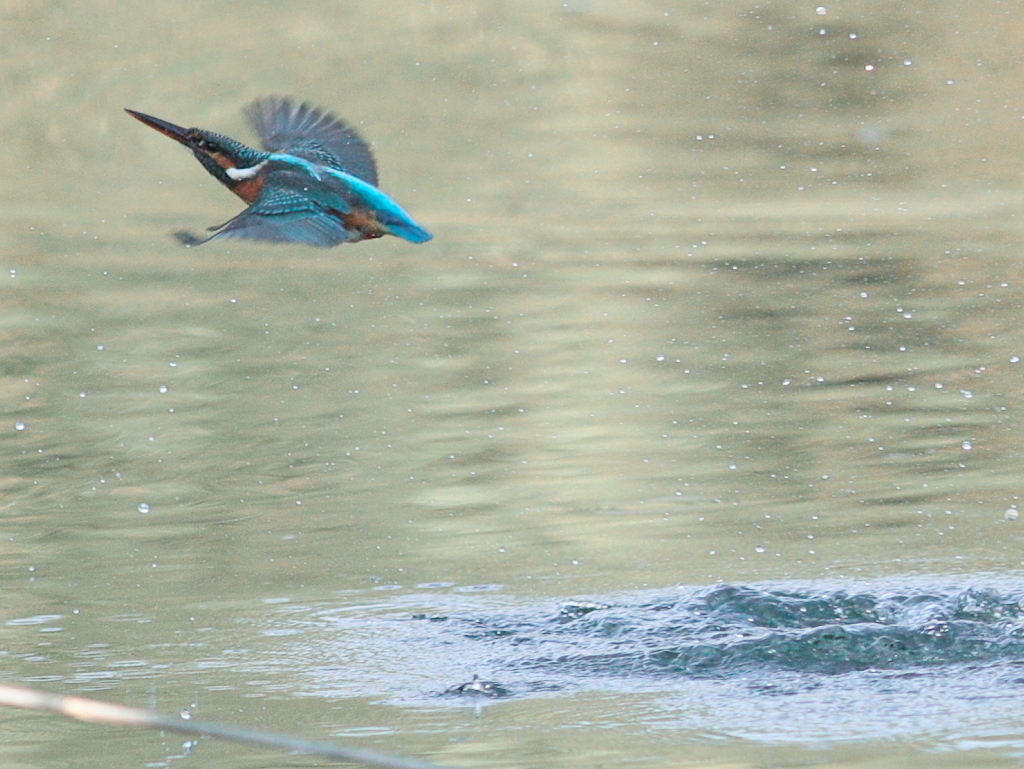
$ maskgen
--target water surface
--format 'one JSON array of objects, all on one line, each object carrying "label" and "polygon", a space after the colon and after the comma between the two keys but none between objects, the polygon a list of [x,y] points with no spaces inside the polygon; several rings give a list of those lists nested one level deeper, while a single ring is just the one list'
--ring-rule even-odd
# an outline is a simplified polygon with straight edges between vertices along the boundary
[{"label": "water surface", "polygon": [[[383,16],[375,4],[47,4],[21,0],[0,9],[4,188],[0,237],[4,642],[8,681],[317,737],[335,736],[462,766],[755,764],[1017,765],[1021,741],[1017,695],[1020,529],[1021,211],[1018,25],[1002,6],[848,4],[638,3],[401,4]],[[374,141],[384,188],[437,236],[421,248],[389,239],[326,251],[226,241],[184,251],[167,233],[225,221],[240,205],[179,148],[124,115],[123,106],[251,140],[238,109],[251,97],[285,92],[338,111]],[[756,618],[791,599],[843,606],[836,596],[859,595],[893,608],[924,595],[934,617],[901,610],[869,621],[928,657],[857,656],[861,630],[830,633],[832,670],[797,642],[782,666],[764,643],[742,664],[697,669],[678,654],[683,630],[712,661],[745,637],[735,616],[715,634],[656,609],[682,612],[722,590],[737,591]],[[9,714],[2,751],[8,766],[157,765],[200,760],[211,767],[266,766],[281,757],[205,741],[186,760],[180,741]],[[543,655],[466,639],[469,625],[547,641]],[[965,600],[990,595],[1000,614],[961,616]],[[509,696],[459,696],[475,674]],[[930,646],[954,638],[972,650],[963,657]],[[782,645],[813,631],[791,623],[779,631]],[[600,606],[560,625],[562,611]]]}]

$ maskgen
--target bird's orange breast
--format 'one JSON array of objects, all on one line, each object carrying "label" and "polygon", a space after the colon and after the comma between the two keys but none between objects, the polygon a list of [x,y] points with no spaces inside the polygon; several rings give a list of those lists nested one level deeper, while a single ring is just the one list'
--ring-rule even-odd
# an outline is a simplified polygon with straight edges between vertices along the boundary
[{"label": "bird's orange breast", "polygon": [[257,176],[250,179],[247,179],[237,182],[231,190],[247,203],[251,204],[259,195],[262,190],[264,183],[264,178],[261,176]]},{"label": "bird's orange breast", "polygon": [[[263,176],[258,174],[254,177],[232,182],[228,185],[231,190],[248,204],[253,203],[262,190],[264,182]],[[210,155],[221,168],[228,169],[238,168],[236,164],[229,156],[222,153],[214,153]]]}]

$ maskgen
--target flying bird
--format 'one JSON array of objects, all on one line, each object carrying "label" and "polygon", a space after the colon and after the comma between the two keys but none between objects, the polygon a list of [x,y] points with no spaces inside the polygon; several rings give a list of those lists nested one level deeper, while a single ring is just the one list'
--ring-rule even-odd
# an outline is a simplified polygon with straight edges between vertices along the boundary
[{"label": "flying bird", "polygon": [[125,109],[133,117],[187,147],[207,171],[249,205],[244,211],[221,225],[209,228],[213,234],[203,237],[187,232],[176,232],[174,236],[188,247],[221,238],[242,238],[325,247],[393,235],[416,244],[430,240],[433,236],[416,222],[399,204],[378,188],[377,167],[370,147],[353,128],[331,113],[305,103],[297,104],[285,97],[270,97],[247,104],[243,112],[260,138],[264,150],[255,149],[221,134],[198,128],[186,128],[131,109]]}]

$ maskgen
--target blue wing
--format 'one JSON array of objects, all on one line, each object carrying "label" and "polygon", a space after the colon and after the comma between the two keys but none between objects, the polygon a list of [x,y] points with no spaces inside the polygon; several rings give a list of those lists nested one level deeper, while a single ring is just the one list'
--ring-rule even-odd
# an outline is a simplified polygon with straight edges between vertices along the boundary
[{"label": "blue wing", "polygon": [[195,246],[217,238],[227,237],[252,239],[283,243],[303,243],[314,246],[329,247],[361,239],[361,234],[357,231],[347,229],[339,218],[317,203],[303,196],[285,189],[265,188],[261,194],[250,207],[224,224],[214,228],[215,233],[206,238],[201,238],[186,232],[174,233],[178,240],[188,246]]},{"label": "blue wing", "polygon": [[287,189],[327,211],[336,211],[343,215],[355,212],[369,214],[383,229],[379,234],[389,233],[415,243],[422,243],[432,239],[432,235],[418,224],[396,201],[373,185],[350,173],[310,161],[303,157],[282,153],[270,153],[266,160],[271,164],[267,184],[279,189]]},{"label": "blue wing", "polygon": [[369,147],[356,131],[332,114],[305,103],[296,105],[286,97],[269,97],[251,102],[244,110],[250,123],[259,135],[266,150],[298,156],[319,164],[329,165],[347,172],[377,187],[378,181],[376,162]]},{"label": "blue wing", "polygon": [[392,234],[414,243],[429,241],[433,236],[416,223],[395,201],[372,185],[350,174],[314,164],[302,158],[274,153],[267,159],[284,168],[274,168],[258,196],[249,208],[219,227],[213,227],[214,234],[204,239],[187,232],[175,233],[178,240],[190,247],[221,237],[238,237],[285,243],[297,243],[326,247]]}]

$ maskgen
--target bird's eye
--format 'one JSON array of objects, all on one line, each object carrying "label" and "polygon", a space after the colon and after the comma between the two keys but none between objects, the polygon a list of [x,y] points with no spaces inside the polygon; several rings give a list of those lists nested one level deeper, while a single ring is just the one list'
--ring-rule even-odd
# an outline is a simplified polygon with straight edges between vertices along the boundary
[{"label": "bird's eye", "polygon": [[195,148],[209,152],[215,150],[214,144],[210,140],[205,137],[198,131],[193,129],[189,131],[188,135],[191,145]]}]

